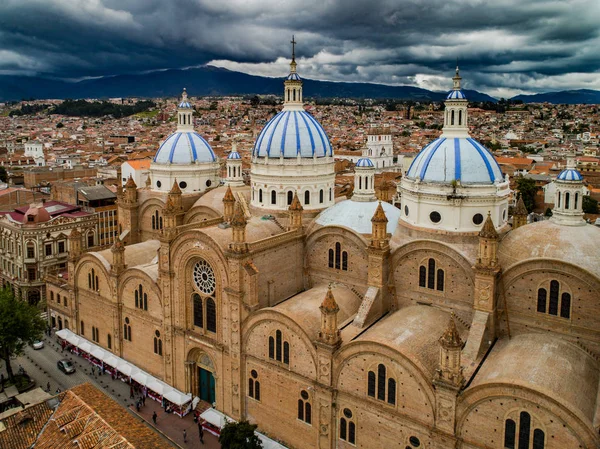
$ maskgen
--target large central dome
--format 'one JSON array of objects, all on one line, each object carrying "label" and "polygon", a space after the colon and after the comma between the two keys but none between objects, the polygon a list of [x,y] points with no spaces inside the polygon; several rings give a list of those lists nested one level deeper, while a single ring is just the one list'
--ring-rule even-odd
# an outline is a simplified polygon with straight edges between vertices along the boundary
[{"label": "large central dome", "polygon": [[278,158],[282,156],[286,158],[309,157],[324,157],[333,155],[332,147],[325,131],[315,118],[304,110],[288,110],[284,109],[272,118],[263,129],[256,142],[253,151],[253,156],[260,157]]},{"label": "large central dome", "polygon": [[490,152],[478,142],[471,138],[450,138],[440,137],[429,144],[420,152],[412,163],[406,175],[410,179],[419,179],[424,182],[450,183],[455,180],[459,181],[463,184],[492,184],[503,180],[503,175],[497,162]]},{"label": "large central dome", "polygon": [[179,131],[170,135],[162,144],[159,148],[152,162],[160,164],[186,164],[216,162],[216,156],[208,142],[199,134],[193,131]]}]

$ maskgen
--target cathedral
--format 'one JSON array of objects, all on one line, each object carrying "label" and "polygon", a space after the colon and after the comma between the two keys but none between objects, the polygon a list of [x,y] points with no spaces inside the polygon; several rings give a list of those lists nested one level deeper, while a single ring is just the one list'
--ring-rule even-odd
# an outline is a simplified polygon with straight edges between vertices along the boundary
[{"label": "cathedral", "polygon": [[109,250],[83,253],[80,232],[70,233],[69,283],[72,330],[182,391],[201,398],[234,419],[255,422],[261,431],[291,448],[439,449],[456,448],[562,449],[599,447],[600,420],[600,230],[582,220],[583,177],[570,166],[556,180],[556,203],[551,220],[527,224],[523,205],[519,203],[509,224],[509,181],[489,151],[469,135],[468,107],[457,68],[445,106],[443,134],[420,151],[399,184],[400,208],[375,199],[375,163],[365,156],[356,163],[353,197],[335,198],[334,154],[325,129],[303,108],[303,84],[293,57],[284,87],[284,108],[265,125],[252,147],[250,184],[243,181],[241,156],[234,147],[227,157],[223,180],[219,161],[208,142],[194,130],[193,108],[184,91],[177,112],[177,129],[157,149],[145,187],[128,180],[118,198],[120,239]]}]

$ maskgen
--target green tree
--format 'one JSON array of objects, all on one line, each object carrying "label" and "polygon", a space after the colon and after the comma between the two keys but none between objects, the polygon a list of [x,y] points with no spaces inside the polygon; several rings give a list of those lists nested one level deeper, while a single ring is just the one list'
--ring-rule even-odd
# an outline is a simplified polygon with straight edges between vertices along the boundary
[{"label": "green tree", "polygon": [[4,166],[0,166],[0,181],[6,183],[8,180],[8,174],[6,169]]},{"label": "green tree", "polygon": [[584,213],[591,214],[598,214],[598,201],[595,199],[588,196],[583,196],[582,206],[583,210]]},{"label": "green tree", "polygon": [[20,355],[25,347],[33,342],[42,338],[46,324],[40,315],[40,310],[36,307],[24,301],[17,300],[14,296],[12,289],[6,287],[0,291],[0,357],[5,361],[8,376],[11,381],[14,380],[14,376],[11,364],[11,357]]},{"label": "green tree", "polygon": [[535,196],[538,189],[536,185],[535,180],[530,178],[526,178],[520,175],[516,180],[516,185],[517,189],[522,197],[527,210],[530,214],[534,208]]},{"label": "green tree", "polygon": [[255,432],[257,425],[251,424],[247,421],[242,421],[238,422],[229,422],[221,429],[221,433],[219,437],[219,441],[222,449],[260,449],[263,447],[261,442]]}]

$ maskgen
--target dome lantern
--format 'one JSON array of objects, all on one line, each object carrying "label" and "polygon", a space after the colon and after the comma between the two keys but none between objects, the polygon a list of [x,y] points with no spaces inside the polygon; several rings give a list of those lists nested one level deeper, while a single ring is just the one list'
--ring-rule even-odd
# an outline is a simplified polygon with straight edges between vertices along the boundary
[{"label": "dome lantern", "polygon": [[583,218],[583,200],[584,190],[583,177],[575,167],[574,159],[570,157],[567,160],[567,168],[560,173],[555,181],[556,188],[555,199],[555,204],[553,210],[552,220],[560,224],[575,226],[586,224]]},{"label": "dome lantern", "polygon": [[181,102],[179,103],[177,112],[178,116],[178,122],[177,131],[193,131],[193,109],[190,104],[188,100],[188,96],[185,88],[184,87],[181,98]]},{"label": "dome lantern", "polygon": [[374,185],[375,177],[375,167],[372,161],[367,158],[362,158],[357,161],[355,168],[354,191],[353,193],[352,201],[364,201],[362,202],[376,201]]},{"label": "dome lantern", "polygon": [[468,114],[468,102],[464,94],[461,89],[461,78],[459,73],[459,69],[457,64],[455,76],[453,78],[453,89],[448,95],[445,102],[444,124],[442,137],[468,137],[467,112]]},{"label": "dome lantern", "polygon": [[292,43],[292,59],[290,63],[290,72],[284,83],[284,110],[303,110],[302,89],[302,81],[297,72],[297,64],[295,60],[295,48],[296,42],[294,36],[292,36],[291,45]]}]

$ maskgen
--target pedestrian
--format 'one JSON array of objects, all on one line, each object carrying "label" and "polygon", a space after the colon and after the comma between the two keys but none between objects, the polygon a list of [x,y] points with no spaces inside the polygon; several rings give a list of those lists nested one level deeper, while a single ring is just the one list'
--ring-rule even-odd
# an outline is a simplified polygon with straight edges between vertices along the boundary
[{"label": "pedestrian", "polygon": [[91,371],[92,375],[95,375],[95,367],[93,364],[91,367]]},{"label": "pedestrian", "polygon": [[184,443],[187,443],[187,433],[185,428],[183,431],[183,435]]},{"label": "pedestrian", "polygon": [[157,423],[157,416],[156,411],[154,411],[152,417],[152,419],[155,426]]},{"label": "pedestrian", "polygon": [[204,434],[204,432],[203,427],[201,422],[198,423],[199,434],[199,438],[201,443],[204,444],[203,438]]},{"label": "pedestrian", "polygon": [[139,414],[140,411],[140,401],[139,399],[136,403],[136,409]]},{"label": "pedestrian", "polygon": [[146,398],[143,394],[141,398],[142,404],[144,406],[145,406],[145,402]]}]

